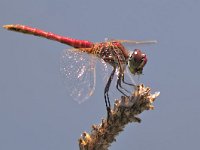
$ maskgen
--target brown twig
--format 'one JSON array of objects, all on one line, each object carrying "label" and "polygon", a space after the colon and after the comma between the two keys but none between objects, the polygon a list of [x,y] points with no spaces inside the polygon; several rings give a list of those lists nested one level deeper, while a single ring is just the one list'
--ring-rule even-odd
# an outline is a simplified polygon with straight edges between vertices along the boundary
[{"label": "brown twig", "polygon": [[138,85],[132,96],[128,97],[122,97],[121,100],[116,100],[113,108],[110,115],[109,120],[105,119],[102,120],[101,124],[97,125],[93,125],[92,128],[91,134],[84,132],[79,140],[79,144],[80,150],[107,150],[110,145],[113,141],[116,141],[115,138],[124,128],[126,124],[133,122],[138,122],[140,124],[141,120],[137,115],[141,113],[145,110],[151,110],[155,108],[152,104],[157,97],[159,96],[159,91],[154,94],[150,94],[150,88],[143,85]]}]

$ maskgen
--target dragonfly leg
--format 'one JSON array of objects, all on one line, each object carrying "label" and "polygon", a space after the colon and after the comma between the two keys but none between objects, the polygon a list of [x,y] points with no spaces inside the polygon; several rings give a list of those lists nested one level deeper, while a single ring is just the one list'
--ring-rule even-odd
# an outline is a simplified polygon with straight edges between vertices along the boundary
[{"label": "dragonfly leg", "polygon": [[115,67],[111,73],[105,88],[104,91],[104,95],[107,111],[108,115],[107,113],[107,120],[109,120],[111,106],[108,93],[110,85],[114,76],[116,69]]},{"label": "dragonfly leg", "polygon": [[[125,84],[130,86],[136,87],[135,84],[129,83],[124,80],[124,74],[120,74],[118,76],[116,88],[118,89],[118,91],[120,91],[123,95],[128,96],[121,89],[122,89],[128,93],[129,93],[129,94],[132,93],[123,87],[122,88],[121,80]],[[120,88],[119,88],[120,87]],[[121,89],[120,89],[121,88]]]},{"label": "dragonfly leg", "polygon": [[[116,86],[117,90],[125,96],[126,96],[128,95],[124,93],[121,89],[122,89],[128,93],[131,93],[129,91],[122,87],[121,83],[122,79],[122,77],[119,73],[117,80],[117,82]],[[119,87],[120,87],[120,88],[119,89]]]},{"label": "dragonfly leg", "polygon": [[135,84],[126,82],[124,78],[124,75],[122,75],[122,82],[125,84],[135,87],[136,85]]}]

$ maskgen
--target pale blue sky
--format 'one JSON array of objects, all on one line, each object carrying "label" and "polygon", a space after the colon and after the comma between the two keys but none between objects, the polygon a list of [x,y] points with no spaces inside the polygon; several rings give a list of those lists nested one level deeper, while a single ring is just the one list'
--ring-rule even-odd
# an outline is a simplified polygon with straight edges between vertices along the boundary
[{"label": "pale blue sky", "polygon": [[[141,150],[164,150],[175,149],[179,150],[198,149],[200,136],[200,101],[198,96],[200,80],[200,73],[199,64],[200,52],[199,48],[200,24],[199,16],[200,12],[200,1],[196,0],[176,0],[172,1],[164,0],[153,0],[149,1],[145,0],[102,0],[98,1],[90,0],[59,0],[55,1],[45,0],[36,0],[32,1],[26,0],[0,0],[0,25],[15,23],[24,24],[36,27],[60,34],[70,36],[75,38],[91,40],[95,42],[102,41],[106,38],[125,39],[155,39],[159,41],[158,45],[144,46],[136,46],[144,49],[148,56],[148,63],[144,70],[144,76],[140,77],[140,82],[150,86],[154,92],[159,90],[162,93],[155,103],[155,110],[146,112],[139,116],[143,119],[141,124],[131,124],[126,127],[124,132],[117,137],[117,142],[113,143],[110,150],[119,150],[123,149],[130,150],[134,149]],[[0,58],[0,66],[1,70],[0,79],[0,150],[69,150],[78,149],[78,145],[77,141],[83,131],[89,131],[92,124],[99,123],[101,118],[106,116],[105,106],[103,98],[103,91],[104,85],[98,80],[95,94],[86,102],[80,105],[73,101],[71,99],[66,91],[59,69],[60,53],[65,49],[69,47],[59,43],[26,35],[9,32],[0,27],[0,39],[1,43]],[[97,70],[97,74],[101,74],[101,70]]]}]

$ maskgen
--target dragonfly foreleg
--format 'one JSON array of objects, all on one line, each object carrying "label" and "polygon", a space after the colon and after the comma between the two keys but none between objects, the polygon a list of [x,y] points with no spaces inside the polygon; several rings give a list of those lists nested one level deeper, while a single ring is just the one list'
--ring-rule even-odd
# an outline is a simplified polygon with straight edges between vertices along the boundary
[{"label": "dragonfly foreleg", "polygon": [[122,82],[125,84],[135,87],[136,85],[135,84],[126,82],[124,78],[124,75],[122,75]]},{"label": "dragonfly foreleg", "polygon": [[[125,96],[129,96],[126,94],[124,94],[126,93],[121,90],[122,89],[128,93],[131,93],[129,91],[122,87],[121,83],[122,79],[122,76],[120,75],[119,74],[117,78],[117,82],[116,86],[117,90]],[[120,87],[120,88],[119,89],[119,87]]]},{"label": "dragonfly foreleg", "polygon": [[108,120],[109,118],[109,117],[111,106],[108,93],[110,85],[114,76],[116,70],[115,66],[113,70],[111,73],[105,88],[104,91],[104,96],[107,110],[108,116]]}]

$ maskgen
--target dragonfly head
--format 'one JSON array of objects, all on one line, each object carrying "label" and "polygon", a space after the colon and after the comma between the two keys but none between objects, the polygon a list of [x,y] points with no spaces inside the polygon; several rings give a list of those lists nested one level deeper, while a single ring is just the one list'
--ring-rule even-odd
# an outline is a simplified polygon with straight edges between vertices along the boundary
[{"label": "dragonfly head", "polygon": [[136,74],[142,74],[143,68],[147,62],[147,59],[146,54],[144,54],[141,50],[137,49],[136,48],[133,52],[133,53],[130,54],[128,62],[128,67],[131,73],[135,75]]}]

